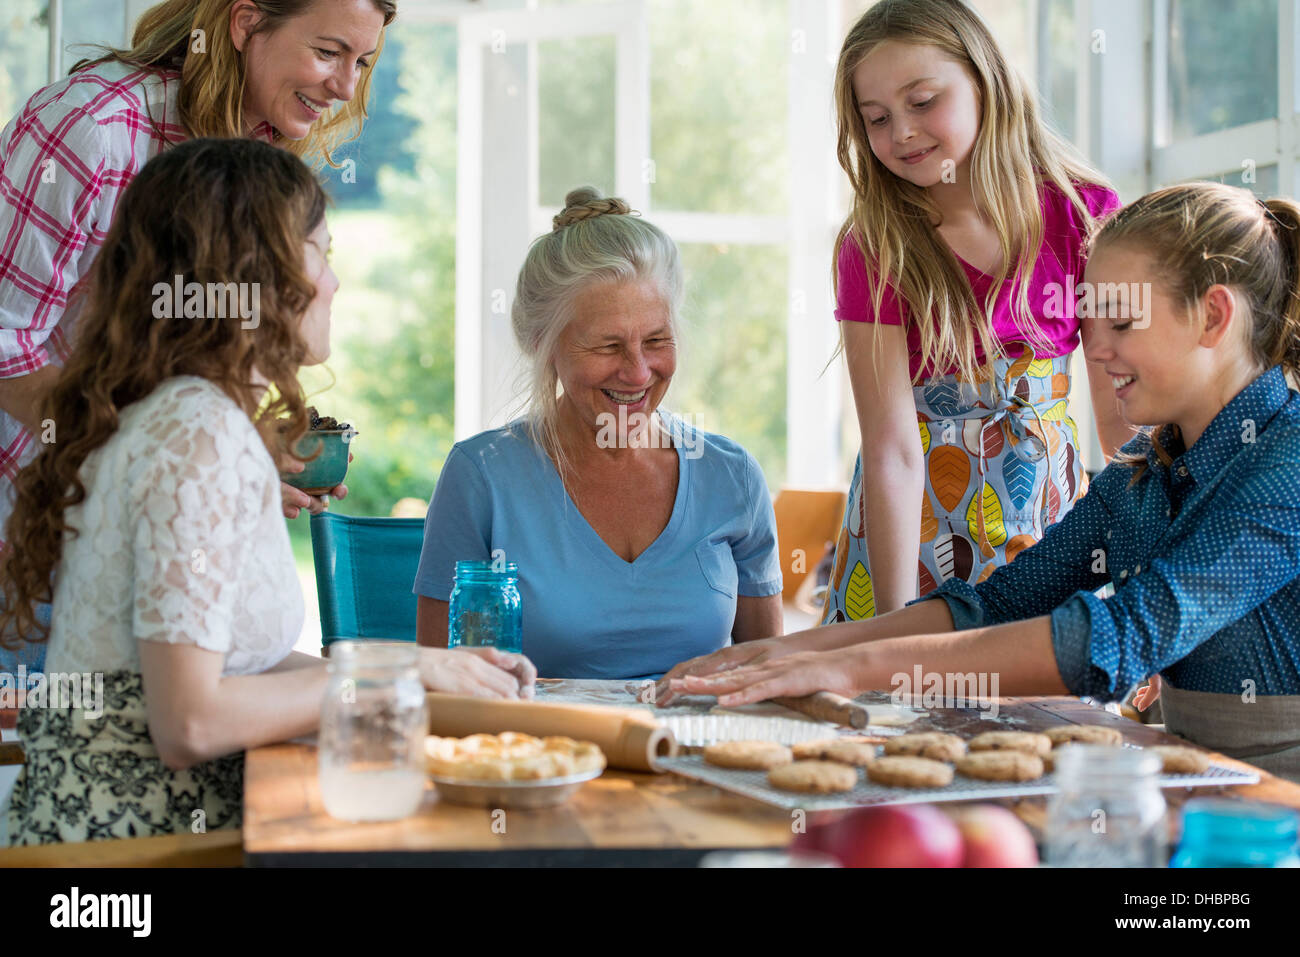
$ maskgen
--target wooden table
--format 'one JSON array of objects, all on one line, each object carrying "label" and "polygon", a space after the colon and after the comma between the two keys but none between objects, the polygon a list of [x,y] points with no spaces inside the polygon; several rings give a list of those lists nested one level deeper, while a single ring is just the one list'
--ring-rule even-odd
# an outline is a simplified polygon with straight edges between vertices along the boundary
[{"label": "wooden table", "polygon": [[[315,748],[301,744],[280,744],[247,753],[243,840],[247,862],[253,866],[387,865],[492,865],[509,866],[636,865],[693,866],[708,850],[782,848],[792,839],[791,813],[678,776],[611,771],[583,786],[568,803],[558,808],[499,812],[442,803],[431,784],[416,816],[399,822],[355,824],[334,820],[324,811],[317,783]],[[1073,698],[999,698],[1000,721],[993,723],[973,708],[934,710],[908,730],[944,730],[968,736],[997,727],[1039,730],[1066,723],[1111,725],[1120,728],[1128,740],[1141,745],[1181,742],[1176,738]],[[1248,786],[1163,790],[1172,812],[1191,797],[1217,793],[1300,808],[1300,786],[1260,772],[1260,784]],[[1047,804],[1044,796],[1005,801],[1040,838]],[[1215,763],[1259,770],[1217,754]],[[1176,826],[1178,814],[1170,813],[1171,826]]]}]

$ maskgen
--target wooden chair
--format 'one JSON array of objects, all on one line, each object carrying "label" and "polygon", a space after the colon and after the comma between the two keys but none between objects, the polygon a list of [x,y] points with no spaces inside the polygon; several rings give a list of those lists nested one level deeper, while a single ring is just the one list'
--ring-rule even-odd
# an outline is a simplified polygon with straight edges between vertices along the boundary
[{"label": "wooden chair", "polygon": [[244,863],[241,829],[227,829],[198,834],[189,833],[129,839],[112,839],[88,842],[0,848],[0,869],[11,867],[135,867],[160,868],[183,867],[242,867]]},{"label": "wooden chair", "polygon": [[[16,741],[6,741],[0,740],[0,767],[7,766],[17,766],[25,764],[25,753],[20,743]],[[0,731],[15,729],[17,721],[18,713],[17,708],[0,708]]]},{"label": "wooden chair", "polygon": [[784,487],[780,490],[773,503],[777,527],[778,545],[783,576],[783,602],[792,603],[807,577],[814,572],[828,545],[834,547],[847,499],[847,492],[841,489],[817,490]]},{"label": "wooden chair", "polygon": [[24,750],[19,742],[6,742],[0,742],[0,767],[5,766],[20,766],[25,764],[25,754]]}]

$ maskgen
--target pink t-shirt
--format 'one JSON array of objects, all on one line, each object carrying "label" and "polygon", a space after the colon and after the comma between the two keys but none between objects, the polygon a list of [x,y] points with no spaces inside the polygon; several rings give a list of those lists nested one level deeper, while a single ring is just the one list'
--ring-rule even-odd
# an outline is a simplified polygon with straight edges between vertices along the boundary
[{"label": "pink t-shirt", "polygon": [[[1031,314],[1052,348],[1038,358],[1049,358],[1071,353],[1079,344],[1079,320],[1066,301],[1074,302],[1074,285],[1082,280],[1084,261],[1082,253],[1086,232],[1068,198],[1053,184],[1043,183],[1039,190],[1044,226],[1043,244],[1029,280],[1028,301]],[[851,233],[842,243],[838,255],[839,284],[835,317],[839,321],[880,322],[892,325],[904,325],[905,309],[891,284],[883,292],[880,316],[874,316],[863,254]],[[1010,307],[1014,282],[1010,277],[1003,281],[994,306],[993,333],[1001,344],[1024,340],[1025,336],[1016,325]],[[1117,194],[1105,187],[1075,184],[1091,215],[1103,217],[1121,206]],[[907,331],[911,376],[915,382],[919,371],[928,379],[931,369],[921,369],[920,329],[909,321]],[[994,278],[957,257],[969,280],[977,302],[982,303]],[[1053,289],[1065,308],[1049,310]],[[982,362],[985,356],[977,349],[977,359]]]}]

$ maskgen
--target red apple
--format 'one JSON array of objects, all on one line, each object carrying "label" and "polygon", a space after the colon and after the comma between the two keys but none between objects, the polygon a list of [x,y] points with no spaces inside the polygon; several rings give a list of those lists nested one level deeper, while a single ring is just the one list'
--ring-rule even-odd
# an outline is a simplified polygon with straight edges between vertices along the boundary
[{"label": "red apple", "polygon": [[790,851],[798,853],[829,854],[834,855],[830,843],[830,838],[836,826],[845,817],[844,812],[834,811],[811,812],[804,823],[805,829],[797,833],[790,847]]},{"label": "red apple", "polygon": [[961,833],[949,817],[931,805],[898,805],[867,808],[854,811],[835,824],[824,839],[822,848],[835,856],[847,867],[960,867],[963,854]]},{"label": "red apple", "polygon": [[1034,838],[1025,824],[1008,809],[994,805],[976,805],[955,809],[951,813],[963,838],[965,852],[962,867],[1032,867],[1038,865],[1038,856]]}]

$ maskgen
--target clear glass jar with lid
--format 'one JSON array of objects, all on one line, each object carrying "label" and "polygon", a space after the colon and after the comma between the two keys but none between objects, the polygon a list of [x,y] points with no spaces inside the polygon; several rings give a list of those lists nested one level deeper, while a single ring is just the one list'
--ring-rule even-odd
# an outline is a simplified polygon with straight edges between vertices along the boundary
[{"label": "clear glass jar with lid", "polygon": [[395,820],[413,815],[423,799],[426,783],[423,743],[428,727],[424,688],[418,673],[418,647],[412,642],[339,641],[329,645],[329,684],[323,701],[318,742],[319,781],[324,805],[330,816],[351,821]]},{"label": "clear glass jar with lid", "polygon": [[1158,784],[1162,761],[1157,755],[1138,749],[1111,746],[1074,744],[1061,747],[1056,754],[1055,774],[1060,790],[1049,802],[1046,829],[1045,863],[1051,866],[1074,867],[1163,867],[1167,859],[1167,831],[1166,804]]}]

